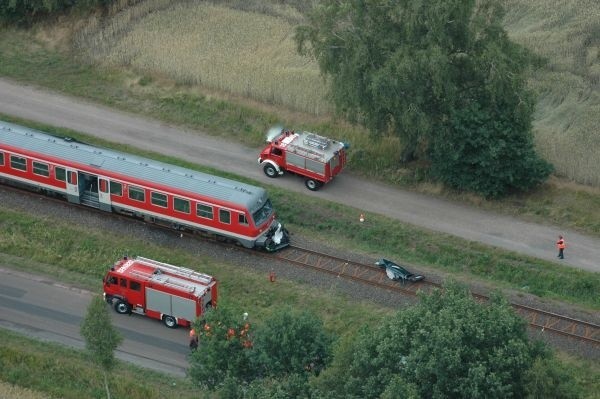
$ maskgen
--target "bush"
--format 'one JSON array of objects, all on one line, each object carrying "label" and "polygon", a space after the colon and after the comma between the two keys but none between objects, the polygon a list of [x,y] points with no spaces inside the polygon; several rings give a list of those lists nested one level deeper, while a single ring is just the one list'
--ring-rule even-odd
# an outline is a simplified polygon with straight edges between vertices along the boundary
[{"label": "bush", "polygon": [[80,10],[90,10],[100,6],[106,6],[114,2],[114,0],[14,0],[12,1],[4,1],[0,2],[0,20],[10,24],[23,25],[27,25],[39,20],[76,8]]},{"label": "bush", "polygon": [[536,154],[529,126],[508,119],[507,113],[496,113],[489,108],[483,109],[476,103],[472,103],[453,112],[449,128],[433,140],[431,155],[432,166],[431,171],[432,175],[449,186],[461,190],[472,191],[489,198],[500,197],[515,191],[524,191],[542,183],[553,170],[552,166]]}]

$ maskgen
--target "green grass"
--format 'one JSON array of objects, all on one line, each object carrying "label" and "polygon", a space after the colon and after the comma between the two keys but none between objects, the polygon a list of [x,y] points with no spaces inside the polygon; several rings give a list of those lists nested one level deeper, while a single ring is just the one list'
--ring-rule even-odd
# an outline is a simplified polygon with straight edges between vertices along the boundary
[{"label": "green grass", "polygon": [[[101,63],[132,68],[143,74],[161,74],[185,85],[198,85],[224,91],[265,103],[274,104],[317,115],[326,114],[332,108],[325,100],[325,85],[314,60],[297,55],[293,38],[294,28],[303,22],[302,15],[293,8],[267,1],[247,0],[245,8],[231,2],[195,3],[177,3],[167,6],[164,0],[153,0],[131,7],[100,25],[95,19],[79,36],[80,47],[85,54]],[[554,165],[558,174],[585,184],[600,186],[600,136],[594,128],[600,124],[600,52],[597,41],[600,4],[582,0],[503,0],[507,13],[503,23],[512,38],[548,61],[530,75],[529,84],[539,97],[535,115],[535,142],[542,155]]]},{"label": "green grass", "polygon": [[39,37],[27,32],[4,29],[0,37],[0,75],[25,82],[34,83],[75,96],[80,96],[121,109],[146,115],[171,123],[200,130],[210,134],[226,137],[257,148],[261,146],[267,129],[277,123],[324,133],[351,143],[349,171],[371,178],[384,180],[392,184],[460,200],[501,212],[525,217],[531,220],[573,228],[585,233],[600,235],[600,209],[597,205],[600,197],[598,190],[566,185],[557,179],[529,194],[510,197],[503,201],[485,201],[476,197],[449,192],[424,182],[419,168],[397,168],[398,140],[394,138],[384,138],[380,141],[374,141],[360,128],[352,127],[334,119],[312,117],[305,114],[292,113],[284,109],[262,107],[237,98],[229,98],[195,88],[182,87],[150,76],[137,74],[131,71],[106,68],[94,68],[78,61],[67,52],[49,49]]},{"label": "green grass", "polygon": [[583,0],[502,0],[508,12],[505,18],[505,26],[511,38],[544,58],[547,65],[535,71],[530,80],[530,86],[538,95],[534,126],[537,147],[545,158],[552,162],[559,174],[579,182],[596,186],[600,186],[600,135],[597,128],[600,124],[600,46],[598,42],[600,3]]},{"label": "green grass", "polygon": [[[91,398],[105,398],[106,394],[101,370],[83,352],[70,349],[54,344],[26,338],[6,330],[0,329],[2,336],[0,343],[0,380],[56,398],[72,399]],[[183,399],[205,397],[205,393],[197,388],[188,380],[171,377],[126,363],[118,361],[115,369],[109,377],[109,386],[113,398],[144,399],[175,397]],[[31,399],[41,397],[31,395]]]},{"label": "green grass", "polygon": [[102,278],[112,263],[124,255],[140,255],[170,263],[192,268],[217,277],[221,283],[220,292],[223,299],[236,308],[255,309],[253,313],[257,319],[271,312],[282,303],[294,303],[299,307],[305,308],[321,315],[331,330],[340,333],[347,330],[349,323],[371,317],[375,319],[390,311],[366,304],[362,307],[352,306],[340,297],[337,302],[330,299],[331,293],[280,280],[276,285],[270,283],[266,277],[231,264],[189,253],[177,248],[167,247],[138,240],[129,236],[99,230],[91,226],[74,226],[64,221],[35,217],[26,213],[0,208],[0,260],[26,271],[34,273],[44,273],[78,285],[92,291],[100,291]]},{"label": "green grass", "polygon": [[[328,242],[335,240],[337,245],[377,256],[382,254],[417,268],[424,268],[443,274],[448,273],[458,278],[484,280],[499,286],[537,295],[543,297],[565,301],[600,310],[600,274],[562,267],[557,264],[490,247],[451,236],[415,227],[374,214],[367,214],[367,223],[360,223],[355,216],[361,212],[346,206],[293,193],[271,185],[269,192],[279,215],[290,231],[300,233]],[[86,234],[69,226],[61,226],[57,229],[55,221],[44,221],[0,209],[0,252],[15,255],[32,252],[31,260],[51,263],[68,261],[69,267],[78,267],[78,260],[88,259],[101,265],[108,259],[115,259],[124,253],[141,253],[139,246],[128,249],[122,246],[123,241],[101,236],[101,232],[91,230]],[[80,133],[59,129],[47,129],[56,134],[71,136],[83,141],[102,146],[126,151],[210,173],[214,173],[253,184],[258,183],[241,176],[226,174],[177,159],[138,150],[86,136]],[[59,236],[58,231],[70,232],[50,241],[50,237]],[[30,245],[41,245],[32,251]],[[43,129],[43,125],[34,126]]]}]

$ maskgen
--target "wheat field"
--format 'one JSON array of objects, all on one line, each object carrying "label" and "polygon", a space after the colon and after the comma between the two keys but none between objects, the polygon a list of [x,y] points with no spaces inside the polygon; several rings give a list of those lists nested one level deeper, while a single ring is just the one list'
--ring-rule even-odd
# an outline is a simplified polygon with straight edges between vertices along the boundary
[{"label": "wheat field", "polygon": [[[131,66],[141,71],[156,71],[167,75],[181,84],[198,85],[241,95],[270,104],[282,105],[313,114],[323,114],[330,110],[324,98],[325,93],[324,86],[315,62],[296,53],[293,39],[295,23],[300,17],[292,8],[279,7],[277,16],[237,10],[205,3],[176,3],[159,0],[145,2],[116,16],[109,25],[94,33],[93,25],[83,34],[79,42],[93,57],[115,65]],[[160,12],[150,12],[153,8]]]},{"label": "wheat field", "polygon": [[534,124],[536,145],[541,155],[555,166],[557,174],[588,185],[600,186],[600,2],[593,0],[504,0],[506,11],[505,26],[511,38],[547,60],[547,65],[534,73],[530,80],[530,86],[538,95]]},{"label": "wheat field", "polygon": [[[255,3],[264,9],[259,12],[229,8],[216,2],[178,2],[170,0],[147,0],[125,9],[106,24],[93,19],[82,31],[77,42],[79,48],[93,59],[113,65],[132,67],[143,74],[161,73],[182,84],[202,86],[317,115],[327,114],[332,110],[325,98],[326,86],[314,61],[298,55],[293,39],[294,27],[302,22],[302,16],[294,9],[276,2],[249,0],[247,4]],[[529,83],[538,96],[534,125],[535,142],[540,154],[554,165],[558,175],[589,185],[600,187],[600,2],[593,0],[502,0],[507,11],[505,26],[511,38],[548,60],[543,68],[532,73]]]}]

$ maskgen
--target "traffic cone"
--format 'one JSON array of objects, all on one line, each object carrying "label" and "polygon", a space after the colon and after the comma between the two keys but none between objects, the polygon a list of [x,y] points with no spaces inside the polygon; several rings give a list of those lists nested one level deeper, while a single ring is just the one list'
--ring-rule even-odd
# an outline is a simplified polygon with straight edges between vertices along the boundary
[{"label": "traffic cone", "polygon": [[275,280],[276,276],[274,271],[271,271],[269,274],[269,281],[271,282],[275,282]]},{"label": "traffic cone", "polygon": [[361,213],[359,219],[359,220],[361,223],[364,222],[365,219],[364,214]]}]

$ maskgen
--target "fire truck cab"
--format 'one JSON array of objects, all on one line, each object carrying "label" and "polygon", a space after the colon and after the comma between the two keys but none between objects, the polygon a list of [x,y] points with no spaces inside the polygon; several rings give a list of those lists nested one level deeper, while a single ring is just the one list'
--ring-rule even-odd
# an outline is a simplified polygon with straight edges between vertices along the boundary
[{"label": "fire truck cab", "polygon": [[348,145],[310,132],[297,132],[284,129],[272,128],[267,135],[268,144],[262,151],[258,159],[258,163],[263,165],[263,171],[269,177],[274,178],[286,172],[293,173],[304,177],[306,187],[312,191],[316,191],[342,171],[346,164]]},{"label": "fire truck cab", "polygon": [[217,304],[217,282],[214,277],[185,268],[141,257],[130,258],[124,257],[113,265],[107,273],[103,280],[104,301],[114,306],[116,312],[122,314],[136,313],[160,320],[169,328],[175,328],[179,325],[187,327],[198,317]]}]

